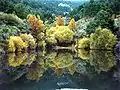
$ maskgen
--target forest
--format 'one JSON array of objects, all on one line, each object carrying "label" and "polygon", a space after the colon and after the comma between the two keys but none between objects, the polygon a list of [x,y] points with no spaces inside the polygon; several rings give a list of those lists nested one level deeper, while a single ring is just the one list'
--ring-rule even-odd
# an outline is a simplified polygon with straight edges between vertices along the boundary
[{"label": "forest", "polygon": [[28,50],[32,50],[38,48],[46,49],[46,48],[59,46],[62,47],[71,47],[75,49],[80,49],[78,48],[87,49],[94,49],[109,50],[113,50],[116,44],[117,51],[119,48],[119,32],[120,22],[119,9],[120,4],[119,0],[113,0],[115,1],[107,0],[91,0],[85,3],[79,4],[78,7],[74,7],[78,5],[78,4],[71,4],[74,6],[68,7],[72,2],[68,1],[63,1],[63,2],[63,3],[67,2],[66,5],[69,4],[67,7],[59,7],[59,5],[62,1],[47,1],[21,0],[4,0],[0,1],[0,51],[1,53],[10,52],[20,52]]},{"label": "forest", "polygon": [[0,0],[0,90],[57,90],[63,88],[78,88],[82,90],[81,88],[85,88],[85,90],[118,90],[118,83],[120,83],[120,21],[120,0]]}]

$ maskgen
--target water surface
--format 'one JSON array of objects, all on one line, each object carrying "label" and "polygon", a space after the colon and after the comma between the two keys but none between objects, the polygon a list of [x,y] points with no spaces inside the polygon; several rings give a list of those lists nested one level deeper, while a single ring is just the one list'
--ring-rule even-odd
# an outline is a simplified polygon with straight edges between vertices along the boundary
[{"label": "water surface", "polygon": [[108,51],[99,51],[95,50],[93,51],[77,50],[79,51],[75,53],[67,51],[51,51],[47,52],[43,51],[39,51],[37,52],[33,51],[29,53],[18,53],[16,54],[12,53],[0,56],[0,90],[53,90],[65,88],[81,89],[96,90],[119,90],[119,79],[120,74],[119,71],[119,67],[117,65],[119,60],[118,59],[112,52]]}]

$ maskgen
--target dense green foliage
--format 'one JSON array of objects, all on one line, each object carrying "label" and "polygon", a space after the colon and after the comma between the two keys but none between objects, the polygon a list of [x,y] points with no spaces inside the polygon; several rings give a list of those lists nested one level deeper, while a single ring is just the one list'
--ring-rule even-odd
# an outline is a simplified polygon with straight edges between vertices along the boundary
[{"label": "dense green foliage", "polygon": [[73,17],[77,20],[84,17],[92,17],[96,16],[99,11],[104,10],[112,14],[113,13],[119,13],[119,8],[120,10],[119,6],[120,4],[119,0],[111,0],[113,1],[109,0],[105,1],[107,0],[98,0],[94,1],[95,0],[91,1],[91,2],[80,5],[79,7],[74,9],[70,14],[71,14],[71,17]]},{"label": "dense green foliage", "polygon": [[100,27],[105,28],[113,29],[113,25],[114,23],[112,19],[111,18],[111,14],[109,12],[102,10],[98,12],[96,16],[95,16],[93,20],[91,20],[87,26],[86,31],[88,34],[94,33],[97,27],[98,29],[99,25]]},{"label": "dense green foliage", "polygon": [[79,40],[78,43],[78,48],[87,49],[91,48],[90,47],[90,39],[88,38],[83,38]]},{"label": "dense green foliage", "polygon": [[0,28],[0,37],[1,39],[0,40],[4,41],[2,40],[6,40],[10,37],[9,36],[13,35],[17,35],[23,32],[28,32],[28,29],[23,20],[16,16],[17,15],[4,13],[1,12],[0,15],[0,25],[1,23]]},{"label": "dense green foliage", "polygon": [[2,13],[1,11],[0,16],[1,23],[3,21],[4,21],[8,22],[7,23],[16,25],[17,24],[23,24],[23,20],[21,19],[17,16],[13,14]]},{"label": "dense green foliage", "polygon": [[96,33],[91,34],[90,39],[90,48],[93,49],[99,49],[112,50],[113,47],[116,43],[117,38],[116,37],[113,33],[112,35],[112,32],[107,29],[103,29],[99,28],[94,32]]},{"label": "dense green foliage", "polygon": [[85,17],[93,17],[101,10],[105,10],[111,12],[112,12],[111,9],[111,7],[107,4],[103,2],[104,3],[101,3],[96,1],[92,3],[86,3],[82,5],[81,5],[76,9],[74,9],[71,13],[71,17],[72,15],[75,19],[79,19]]}]

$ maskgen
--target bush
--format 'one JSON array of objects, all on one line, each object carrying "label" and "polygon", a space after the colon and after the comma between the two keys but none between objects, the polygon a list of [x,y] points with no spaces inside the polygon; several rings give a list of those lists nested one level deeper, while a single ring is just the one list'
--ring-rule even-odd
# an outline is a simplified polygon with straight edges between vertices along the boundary
[{"label": "bush", "polygon": [[59,26],[57,29],[59,30],[56,30],[55,37],[58,41],[59,39],[59,42],[71,42],[73,40],[74,32],[70,30],[67,26]]},{"label": "bush", "polygon": [[[69,26],[55,26],[57,27],[52,27],[48,30],[47,31],[47,41],[51,42],[56,43],[57,39],[61,44],[63,42],[68,43],[72,41],[73,40],[74,32],[67,27]],[[55,41],[49,41],[50,39],[53,40]]]},{"label": "bush", "polygon": [[78,43],[78,48],[87,49],[91,48],[90,47],[90,39],[88,38],[83,38],[79,40]]},{"label": "bush", "polygon": [[21,52],[23,49],[26,50],[28,46],[27,45],[22,39],[21,37],[17,36],[10,36],[9,41],[8,48],[8,52],[15,52],[17,49],[17,52]]},{"label": "bush", "polygon": [[104,29],[100,28],[99,28],[94,32],[96,33],[91,34],[90,37],[90,48],[93,49],[99,49],[112,50],[113,46],[116,44],[116,40],[117,40],[116,36],[112,34],[112,32],[105,28]]},{"label": "bush", "polygon": [[32,35],[30,34],[21,34],[20,36],[22,39],[30,49],[35,49],[36,47],[36,41]]}]

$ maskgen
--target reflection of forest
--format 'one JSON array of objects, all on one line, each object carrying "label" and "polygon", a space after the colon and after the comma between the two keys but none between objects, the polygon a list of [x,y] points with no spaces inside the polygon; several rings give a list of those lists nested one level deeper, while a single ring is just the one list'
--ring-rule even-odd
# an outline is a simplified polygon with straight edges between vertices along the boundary
[{"label": "reflection of forest", "polygon": [[[27,53],[16,53],[18,54],[11,53],[7,55],[4,56],[4,60],[2,56],[1,59],[0,63],[2,66],[2,68],[0,74],[5,73],[13,74],[15,71],[15,73],[19,71],[19,72],[23,72],[23,70],[26,74],[24,75],[30,80],[39,80],[44,77],[44,74],[50,69],[57,75],[61,76],[66,73],[71,75],[73,76],[77,75],[75,74],[77,73],[81,75],[86,76],[89,78],[95,78],[93,77],[100,74],[100,73],[105,71],[106,72],[110,70],[115,64],[115,56],[111,53],[113,52],[107,51],[93,51],[79,50],[78,53],[78,58],[74,58],[74,56],[72,53],[68,52],[50,52],[48,53],[44,51],[33,52]],[[20,78],[21,77],[17,77],[16,79]],[[23,75],[18,75],[21,76]],[[5,57],[6,56],[8,57]]]}]

